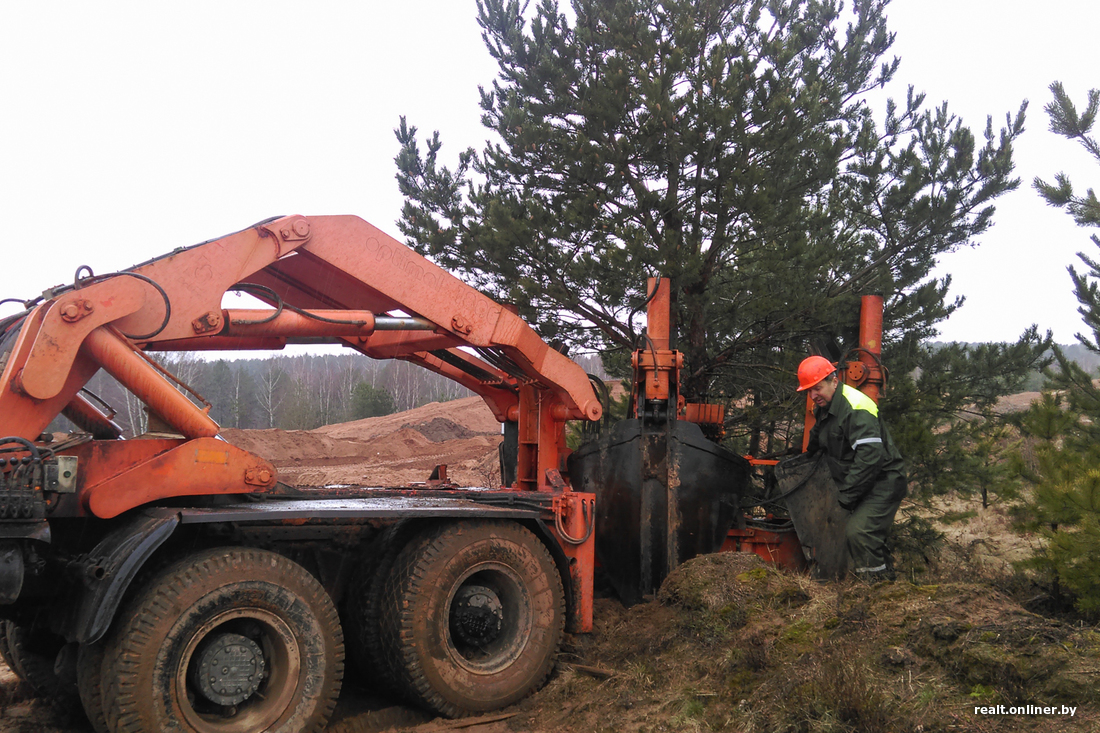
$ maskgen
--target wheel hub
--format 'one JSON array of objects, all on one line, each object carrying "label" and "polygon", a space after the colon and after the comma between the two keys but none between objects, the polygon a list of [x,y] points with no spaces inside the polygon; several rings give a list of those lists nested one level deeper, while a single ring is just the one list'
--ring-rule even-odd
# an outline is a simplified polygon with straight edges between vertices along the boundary
[{"label": "wheel hub", "polygon": [[215,704],[225,706],[235,706],[246,700],[258,690],[264,675],[265,665],[262,649],[255,641],[243,635],[232,633],[220,633],[208,638],[197,652],[191,681],[202,695]]},{"label": "wheel hub", "polygon": [[480,647],[489,644],[498,638],[504,625],[504,616],[502,603],[494,590],[488,587],[479,585],[466,585],[459,589],[455,597],[450,620],[451,633],[457,641],[467,645]]}]

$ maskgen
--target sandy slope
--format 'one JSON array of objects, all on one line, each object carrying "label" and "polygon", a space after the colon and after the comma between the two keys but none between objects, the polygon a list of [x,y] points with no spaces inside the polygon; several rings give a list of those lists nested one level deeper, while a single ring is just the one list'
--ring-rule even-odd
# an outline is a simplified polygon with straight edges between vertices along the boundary
[{"label": "sandy slope", "polygon": [[280,480],[292,485],[317,486],[334,483],[381,486],[401,486],[426,480],[437,464],[447,464],[449,479],[462,486],[488,486],[498,484],[497,446],[500,442],[500,425],[480,397],[471,397],[444,403],[432,403],[407,412],[327,426],[307,431],[226,429],[221,434],[230,442],[272,461],[280,472]]}]

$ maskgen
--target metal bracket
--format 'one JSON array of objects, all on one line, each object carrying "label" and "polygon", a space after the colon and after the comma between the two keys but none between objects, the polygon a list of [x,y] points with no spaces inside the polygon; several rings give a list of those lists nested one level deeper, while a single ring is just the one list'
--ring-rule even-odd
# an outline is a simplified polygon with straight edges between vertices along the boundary
[{"label": "metal bracket", "polygon": [[217,331],[221,329],[223,321],[221,313],[216,311],[211,311],[192,321],[192,327],[196,334],[202,334]]},{"label": "metal bracket", "polygon": [[74,456],[57,456],[55,461],[46,462],[46,490],[58,493],[75,493],[77,488],[77,480],[78,458]]},{"label": "metal bracket", "polygon": [[250,485],[266,486],[272,484],[274,477],[270,469],[262,467],[258,468],[246,468],[244,482]]},{"label": "metal bracket", "polygon": [[69,301],[60,307],[60,316],[63,321],[67,323],[74,323],[91,314],[94,310],[94,306],[91,301],[82,298],[78,298]]},{"label": "metal bracket", "polygon": [[308,239],[311,233],[309,221],[303,218],[294,221],[283,226],[279,230],[279,234],[282,239],[287,242],[296,241],[302,241]]}]

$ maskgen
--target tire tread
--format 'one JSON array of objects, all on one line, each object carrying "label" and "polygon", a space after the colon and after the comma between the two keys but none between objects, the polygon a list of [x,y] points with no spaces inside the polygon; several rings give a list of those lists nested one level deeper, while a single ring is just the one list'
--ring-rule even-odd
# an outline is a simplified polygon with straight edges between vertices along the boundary
[{"label": "tire tread", "polygon": [[430,571],[439,563],[443,562],[480,533],[489,532],[513,541],[534,553],[544,568],[549,568],[550,591],[553,596],[555,627],[550,630],[552,640],[549,654],[530,689],[539,689],[553,672],[554,660],[564,629],[565,605],[562,582],[549,551],[529,530],[514,522],[482,520],[450,523],[437,526],[422,534],[408,544],[398,557],[386,583],[382,629],[383,646],[389,665],[397,670],[400,683],[412,701],[448,717],[459,717],[482,711],[461,707],[446,699],[429,680],[413,645],[413,641],[417,634],[418,612],[414,602],[417,595],[431,589]]},{"label": "tire tread", "polygon": [[319,608],[324,616],[317,619],[323,628],[332,629],[336,642],[333,677],[317,696],[323,698],[319,706],[320,714],[311,730],[322,732],[334,709],[343,675],[343,640],[338,613],[324,589],[304,568],[277,554],[263,550],[233,547],[209,550],[192,555],[166,567],[156,574],[119,617],[126,620],[113,631],[107,644],[103,669],[102,702],[108,729],[114,733],[140,733],[144,728],[140,706],[143,696],[137,688],[138,671],[143,660],[156,651],[152,643],[158,626],[173,618],[179,608],[176,600],[196,591],[219,587],[215,581],[220,577],[232,578],[246,568],[264,568],[270,564],[275,579],[281,579],[280,586],[294,588],[296,592],[310,594],[305,599],[311,608]]}]

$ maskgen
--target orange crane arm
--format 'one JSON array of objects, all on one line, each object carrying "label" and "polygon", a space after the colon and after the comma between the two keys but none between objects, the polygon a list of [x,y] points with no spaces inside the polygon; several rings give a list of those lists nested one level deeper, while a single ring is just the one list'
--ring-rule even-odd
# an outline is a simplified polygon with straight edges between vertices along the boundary
[{"label": "orange crane arm", "polygon": [[[157,415],[190,441],[216,437],[219,428],[203,409],[184,396],[144,351],[222,348],[276,348],[295,340],[339,342],[372,357],[405,359],[450,377],[483,397],[498,419],[525,425],[517,488],[554,490],[546,473],[565,464],[564,422],[568,420],[599,420],[603,410],[583,368],[550,347],[517,315],[366,222],[354,216],[290,216],[267,221],[228,236],[178,250],[116,274],[88,277],[45,293],[45,299],[9,330],[16,337],[0,363],[0,433],[33,441],[62,410],[96,427],[103,435],[114,435],[113,424],[77,393],[100,367],[108,371]],[[243,291],[270,305],[271,309],[223,309],[223,297],[231,291]],[[251,480],[233,488],[242,492],[264,489],[253,461]],[[115,500],[111,511],[129,508]]]}]

